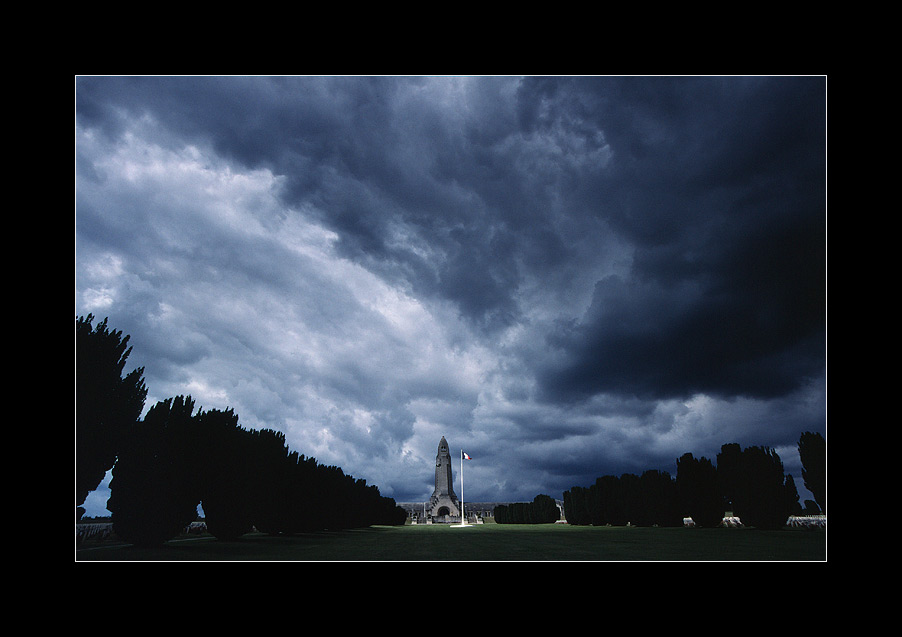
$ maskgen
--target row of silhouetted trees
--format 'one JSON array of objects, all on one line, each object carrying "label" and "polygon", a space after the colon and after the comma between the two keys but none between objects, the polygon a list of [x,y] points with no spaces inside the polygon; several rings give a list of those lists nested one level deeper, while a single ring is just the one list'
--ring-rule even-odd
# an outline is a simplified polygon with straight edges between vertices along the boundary
[{"label": "row of silhouetted trees", "polygon": [[112,467],[111,494],[107,504],[116,534],[125,541],[141,545],[156,545],[171,539],[197,518],[197,506],[202,506],[208,531],[220,539],[235,539],[253,528],[273,535],[364,527],[374,524],[403,524],[407,513],[391,499],[381,496],[377,487],[343,473],[339,467],[322,465],[287,447],[284,434],[270,429],[246,430],[238,425],[238,416],[231,410],[196,410],[192,397],[179,396],[158,402],[140,419],[146,395],[142,367],[124,376],[122,372],[131,349],[127,347],[129,337],[108,328],[106,319],[93,328],[91,315],[76,319],[76,470],[77,506],[80,510],[88,493],[96,488]]},{"label": "row of silhouetted trees", "polygon": [[536,496],[532,502],[518,502],[502,505],[498,505],[492,510],[495,522],[501,524],[534,524],[553,523],[560,519],[560,512],[554,499],[547,495],[541,494]]},{"label": "row of silhouetted trees", "polygon": [[816,501],[807,501],[803,510],[792,475],[785,475],[782,462],[775,450],[769,447],[753,446],[743,449],[736,443],[723,445],[715,463],[704,457],[697,459],[687,452],[677,460],[677,473],[674,479],[666,472],[650,470],[639,475],[628,473],[619,476],[607,475],[600,477],[589,487],[575,486],[563,494],[565,517],[571,525],[634,525],[681,526],[685,517],[691,517],[697,526],[712,527],[721,525],[725,512],[730,511],[746,526],[765,529],[783,528],[790,515],[826,511],[826,450],[824,438],[817,433],[806,432],[801,435],[798,446],[803,465],[803,479]]}]

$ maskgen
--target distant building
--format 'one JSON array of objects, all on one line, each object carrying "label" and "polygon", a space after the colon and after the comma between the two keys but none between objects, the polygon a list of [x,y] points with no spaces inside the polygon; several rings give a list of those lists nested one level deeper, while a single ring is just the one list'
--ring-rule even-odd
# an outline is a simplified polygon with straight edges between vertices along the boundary
[{"label": "distant building", "polygon": [[[396,505],[404,509],[413,524],[459,522],[461,517],[461,504],[453,489],[452,462],[447,441],[443,436],[438,447],[435,464],[435,488],[428,502],[396,502]],[[483,519],[494,518],[494,510],[496,506],[513,504],[507,500],[499,502],[468,502],[464,504],[468,519],[472,522],[481,523]],[[563,519],[563,501],[556,500],[559,509]]]}]

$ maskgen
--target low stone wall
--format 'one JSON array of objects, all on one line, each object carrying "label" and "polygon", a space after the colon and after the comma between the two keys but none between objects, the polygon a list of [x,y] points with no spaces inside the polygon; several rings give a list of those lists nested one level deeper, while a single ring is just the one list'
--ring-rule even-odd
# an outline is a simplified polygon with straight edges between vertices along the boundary
[{"label": "low stone wall", "polygon": [[[88,523],[86,524],[76,524],[76,540],[78,544],[88,541],[104,541],[113,538],[113,523]],[[200,520],[193,522],[184,528],[183,534],[188,535],[200,535],[207,531],[205,521]]]},{"label": "low stone wall", "polygon": [[98,523],[94,524],[76,524],[76,541],[80,543],[90,540],[95,540],[100,541],[109,539],[112,535],[112,523]]},{"label": "low stone wall", "polygon": [[[800,528],[813,529],[826,528],[826,515],[812,515],[810,516],[791,516],[787,519],[786,526],[794,528]],[[725,516],[721,522],[721,526],[737,528],[744,526],[738,516]],[[685,517],[682,524],[686,527],[695,527],[696,525],[694,521],[691,517]]]},{"label": "low stone wall", "polygon": [[[741,527],[742,525],[740,518],[733,516],[725,516],[721,521],[720,526],[729,527]],[[692,517],[683,517],[683,527],[693,528],[697,526]]]},{"label": "low stone wall", "polygon": [[787,522],[787,525],[793,528],[818,529],[826,529],[826,515],[811,515],[809,516],[790,516]]}]

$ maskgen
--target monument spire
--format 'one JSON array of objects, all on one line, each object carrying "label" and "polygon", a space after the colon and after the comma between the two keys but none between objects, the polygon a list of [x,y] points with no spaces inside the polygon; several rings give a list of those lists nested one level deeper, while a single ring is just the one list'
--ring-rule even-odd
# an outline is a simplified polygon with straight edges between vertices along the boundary
[{"label": "monument spire", "polygon": [[447,441],[444,436],[439,441],[435,470],[435,488],[430,500],[430,512],[433,518],[439,521],[443,521],[450,517],[459,518],[461,514],[458,498],[453,490],[452,467],[451,458]]}]

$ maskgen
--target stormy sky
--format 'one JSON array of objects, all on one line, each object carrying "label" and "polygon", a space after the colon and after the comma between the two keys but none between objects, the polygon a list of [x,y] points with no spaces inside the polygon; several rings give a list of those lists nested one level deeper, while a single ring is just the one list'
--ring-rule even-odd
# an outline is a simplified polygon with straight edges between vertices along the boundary
[{"label": "stormy sky", "polygon": [[[126,372],[144,366],[148,406],[174,395],[191,395],[202,409],[234,409],[243,428],[282,430],[290,448],[373,484],[398,502],[429,499],[438,442],[445,435],[455,459],[466,450],[465,501],[515,501],[589,485],[599,476],[656,469],[676,475],[676,459],[686,452],[713,459],[724,443],[774,447],[806,500],[796,445],[802,431],[826,432],[826,77],[106,77],[75,77],[75,315],[91,314],[132,338]],[[87,500],[88,515],[105,515],[106,482]]]}]

